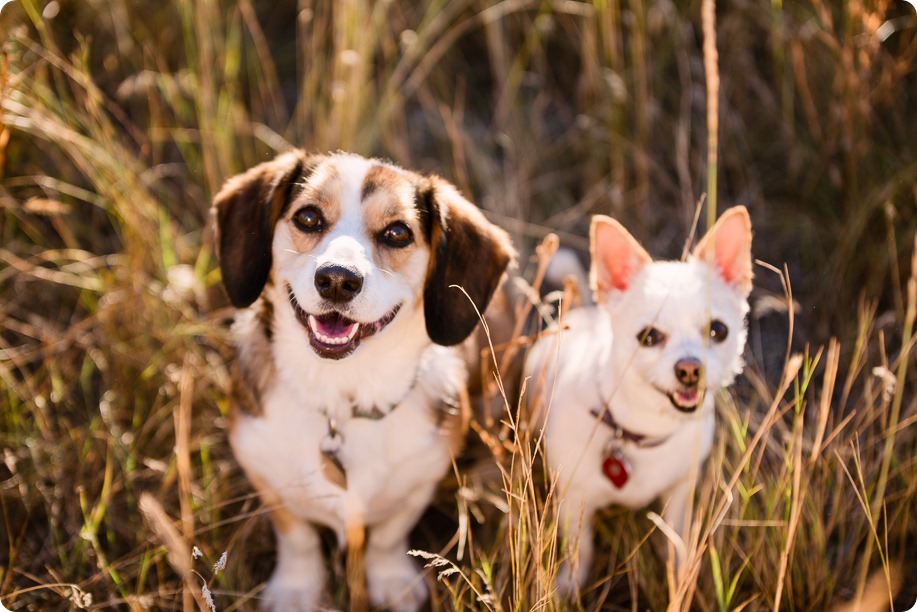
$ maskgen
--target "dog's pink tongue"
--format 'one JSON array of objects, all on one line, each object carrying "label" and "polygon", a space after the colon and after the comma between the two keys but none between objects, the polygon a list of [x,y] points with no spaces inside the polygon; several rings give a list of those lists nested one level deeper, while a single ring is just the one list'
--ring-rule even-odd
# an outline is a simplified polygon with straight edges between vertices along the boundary
[{"label": "dog's pink tongue", "polygon": [[326,337],[335,338],[343,338],[351,336],[358,324],[344,317],[338,313],[329,313],[329,314],[316,317],[316,323],[317,331]]},{"label": "dog's pink tongue", "polygon": [[690,406],[696,404],[698,399],[698,393],[697,389],[687,389],[685,390],[680,390],[676,392],[676,396],[680,404],[684,406]]}]

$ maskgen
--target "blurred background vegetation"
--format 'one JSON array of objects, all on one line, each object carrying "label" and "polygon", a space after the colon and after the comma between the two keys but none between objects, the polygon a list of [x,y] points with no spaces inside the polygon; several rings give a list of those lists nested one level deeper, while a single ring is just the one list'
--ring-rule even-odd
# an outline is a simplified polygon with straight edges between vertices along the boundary
[{"label": "blurred background vegetation", "polygon": [[[154,492],[186,541],[200,547],[211,564],[226,549],[230,567],[218,577],[197,560],[221,610],[247,606],[272,566],[271,535],[225,444],[228,303],[220,287],[209,223],[209,200],[226,178],[291,146],[383,156],[405,166],[444,175],[511,232],[524,255],[549,229],[582,254],[591,213],[619,217],[656,256],[679,258],[706,186],[705,74],[701,55],[700,0],[309,1],[225,0],[14,0],[0,11],[0,207],[0,473],[0,598],[14,610],[89,604],[100,606],[175,608],[187,602],[161,541],[137,511],[140,492]],[[742,500],[715,534],[687,607],[714,609],[783,605],[795,609],[822,609],[863,592],[869,572],[887,570],[886,583],[901,585],[898,602],[917,598],[917,411],[906,356],[913,342],[907,287],[917,221],[917,13],[904,0],[721,0],[717,7],[717,44],[720,52],[719,203],[748,205],[755,229],[754,256],[786,273],[758,266],[746,378],[721,418],[726,438],[710,466],[716,474],[742,466]],[[421,525],[417,545],[457,558],[468,580],[434,584],[433,608],[547,606],[539,553],[477,540],[458,558],[447,536]],[[583,603],[588,608],[664,607],[670,597],[659,557],[643,541],[649,521],[611,510],[626,535],[604,533],[603,562],[610,578]],[[500,487],[472,493],[455,481],[432,510],[446,524],[461,516],[492,517],[481,533],[522,538],[501,519]],[[806,356],[784,405],[778,392],[789,345]],[[758,431],[766,434],[754,469],[742,453]],[[822,355],[817,349],[833,337],[840,343]],[[780,419],[764,417],[775,401]]]}]

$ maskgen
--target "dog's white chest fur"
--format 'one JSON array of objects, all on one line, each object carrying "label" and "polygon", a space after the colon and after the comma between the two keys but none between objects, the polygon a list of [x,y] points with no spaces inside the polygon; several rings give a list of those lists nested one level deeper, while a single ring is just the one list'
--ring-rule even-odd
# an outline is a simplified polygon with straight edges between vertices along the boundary
[{"label": "dog's white chest fur", "polygon": [[[414,489],[434,485],[449,466],[450,450],[442,424],[444,403],[456,397],[467,375],[456,349],[430,344],[408,311],[387,330],[393,341],[382,346],[368,346],[345,361],[324,360],[310,353],[307,337],[287,309],[275,313],[275,326],[284,333],[278,334],[272,347],[277,373],[274,385],[263,395],[261,415],[239,415],[230,435],[235,454],[247,473],[255,474],[279,495],[285,506],[303,520],[331,527],[342,537],[347,521],[354,518],[369,526],[387,518]],[[330,443],[334,437],[335,456],[347,477],[346,489],[331,481],[323,469],[322,449]],[[235,331],[240,337],[257,332],[258,320],[241,317]]]},{"label": "dog's white chest fur", "polygon": [[[635,509],[644,506],[685,478],[691,467],[703,461],[710,452],[714,431],[714,414],[709,410],[692,419],[666,426],[647,426],[640,414],[640,404],[624,403],[624,397],[609,389],[610,374],[606,365],[612,334],[607,317],[596,307],[569,312],[566,322],[568,328],[559,339],[559,354],[545,355],[558,348],[554,342],[541,343],[530,358],[533,364],[546,361],[545,388],[552,389],[554,399],[547,414],[545,431],[549,466],[556,473],[561,494],[572,493],[572,498],[581,499],[592,509],[615,503]],[[648,434],[642,443],[624,439],[615,442],[615,431],[592,413],[603,410],[603,398],[610,398],[608,406],[617,422],[633,433]],[[602,464],[613,447],[619,451],[628,465],[626,482],[619,487],[604,474]],[[651,418],[655,407],[646,405],[646,411]]]},{"label": "dog's white chest fur", "polygon": [[[545,421],[549,465],[557,475],[561,493],[572,492],[574,498],[585,498],[590,506],[599,508],[613,503],[639,509],[684,478],[692,463],[696,466],[706,458],[713,443],[714,420],[712,411],[707,411],[697,418],[679,424],[669,432],[648,436],[641,442],[616,438],[615,431],[597,416],[604,408],[604,398],[611,398],[608,407],[614,417],[630,421],[629,416],[615,409],[615,390],[608,390],[607,376],[600,376],[611,340],[611,332],[606,319],[596,307],[571,312],[566,321],[568,328],[561,339],[557,367],[549,366],[546,375],[546,387],[554,385],[553,394],[555,398]],[[612,449],[618,451],[627,465],[627,478],[622,486],[615,485],[602,470],[602,464]],[[642,433],[637,422],[630,431]],[[607,342],[598,342],[601,337],[607,337]],[[655,409],[646,405],[647,412]]]},{"label": "dog's white chest fur", "polygon": [[[237,457],[247,472],[257,474],[279,495],[285,506],[302,519],[327,526],[338,532],[341,542],[347,519],[358,512],[367,525],[378,523],[400,509],[400,503],[416,488],[435,484],[449,464],[449,446],[443,442],[444,433],[433,411],[427,389],[429,381],[417,381],[401,403],[384,416],[333,415],[328,406],[314,403],[307,385],[295,385],[279,382],[264,399],[263,415],[240,415],[232,433],[231,441]],[[337,457],[346,472],[347,484],[345,489],[330,481],[323,472],[321,447],[328,437],[332,419],[341,438]],[[432,346],[429,351],[442,353],[437,360],[447,362],[455,360],[451,350]]]}]

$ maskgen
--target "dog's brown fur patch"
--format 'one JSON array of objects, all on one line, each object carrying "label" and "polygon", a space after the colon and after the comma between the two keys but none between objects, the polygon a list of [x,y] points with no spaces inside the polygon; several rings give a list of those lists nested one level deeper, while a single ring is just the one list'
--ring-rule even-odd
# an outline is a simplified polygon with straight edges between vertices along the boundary
[{"label": "dog's brown fur patch", "polygon": [[462,342],[478,324],[479,318],[500,282],[506,269],[514,259],[515,252],[505,231],[489,223],[479,209],[465,199],[450,185],[438,177],[431,177],[431,189],[426,198],[429,214],[434,221],[431,230],[431,242],[433,255],[425,289],[424,302],[427,328],[432,341],[449,346]]},{"label": "dog's brown fur patch", "polygon": [[[398,274],[406,266],[417,248],[426,248],[423,239],[424,232],[419,214],[414,204],[415,187],[409,176],[386,166],[378,165],[368,171],[362,187],[364,224],[369,235],[375,241],[374,257],[379,268]],[[381,234],[392,224],[399,221],[408,226],[414,237],[414,242],[406,247],[400,248],[388,246],[380,238]]]},{"label": "dog's brown fur patch", "polygon": [[303,208],[310,205],[315,207],[321,212],[326,230],[331,227],[339,220],[341,213],[342,186],[340,177],[336,169],[331,165],[324,165],[317,169],[302,186],[302,190],[290,206],[284,221],[290,226],[291,237],[297,252],[303,253],[312,250],[321,239],[325,232],[310,233],[299,230],[293,220],[296,214]]},{"label": "dog's brown fur patch", "polygon": [[231,375],[230,402],[234,411],[238,410],[246,414],[255,416],[263,414],[263,396],[273,384],[276,374],[270,340],[271,336],[265,331],[272,325],[263,318],[268,311],[273,318],[273,305],[269,305],[264,298],[258,306],[257,314],[260,324],[257,329],[263,333],[253,333],[244,346],[238,350],[237,358],[232,367]]},{"label": "dog's brown fur patch", "polygon": [[234,306],[241,308],[251,305],[261,293],[270,273],[272,262],[271,250],[275,225],[286,210],[302,177],[318,159],[298,150],[277,157],[228,180],[214,199],[214,209],[217,223],[220,264],[224,285]]},{"label": "dog's brown fur patch", "polygon": [[364,178],[361,188],[361,200],[365,202],[368,198],[379,191],[396,192],[407,181],[404,173],[386,165],[380,164],[375,164],[367,173]]}]

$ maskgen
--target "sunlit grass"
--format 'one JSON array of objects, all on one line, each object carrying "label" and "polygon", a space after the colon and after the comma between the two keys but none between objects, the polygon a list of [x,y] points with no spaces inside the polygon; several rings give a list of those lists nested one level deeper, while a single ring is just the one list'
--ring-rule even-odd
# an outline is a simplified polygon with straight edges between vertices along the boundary
[{"label": "sunlit grass", "polygon": [[[720,3],[715,25],[719,55],[718,176],[710,176],[701,19],[698,3],[586,2],[301,2],[294,6],[243,0],[60,3],[56,16],[37,0],[17,0],[0,11],[0,489],[0,599],[8,609],[92,607],[195,607],[209,591],[219,611],[252,607],[273,563],[272,536],[257,500],[232,459],[225,439],[229,309],[220,287],[209,223],[210,197],[225,178],[290,146],[351,150],[446,175],[510,231],[526,253],[550,230],[582,253],[589,214],[610,212],[628,222],[651,251],[677,258],[703,194],[749,206],[755,227],[756,283],[745,377],[718,400],[718,442],[699,479],[687,577],[679,582],[667,566],[666,539],[647,513],[607,508],[596,525],[597,553],[581,606],[586,609],[824,609],[855,599],[913,605],[917,560],[917,406],[914,399],[914,234],[917,229],[917,131],[910,102],[917,96],[915,16],[903,1]],[[477,424],[469,447],[411,542],[431,562],[432,609],[567,609],[550,592],[563,548],[553,516],[554,490],[542,464],[539,432],[515,397],[508,397],[498,422]],[[343,558],[332,554],[332,601],[345,607]],[[522,278],[538,286],[538,263],[523,261]],[[225,550],[227,569],[211,571]],[[503,371],[506,347],[495,347]]]}]

